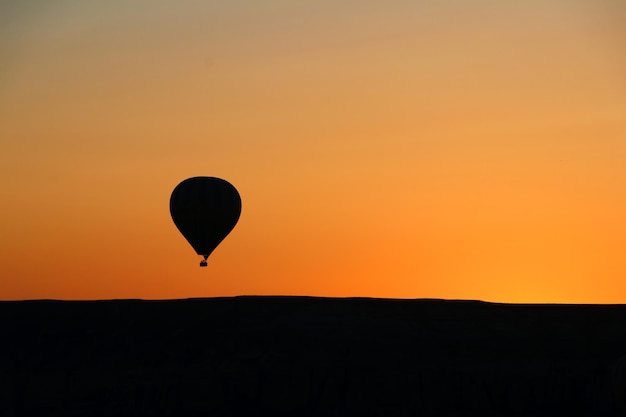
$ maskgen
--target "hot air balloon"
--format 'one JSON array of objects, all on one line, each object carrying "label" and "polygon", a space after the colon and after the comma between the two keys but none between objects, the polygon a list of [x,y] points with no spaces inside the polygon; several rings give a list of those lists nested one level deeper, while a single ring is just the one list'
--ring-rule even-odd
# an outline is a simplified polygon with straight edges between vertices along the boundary
[{"label": "hot air balloon", "polygon": [[223,179],[212,177],[192,177],[183,181],[175,187],[170,198],[170,214],[177,228],[197,253],[204,257],[199,266],[207,266],[207,258],[236,225],[241,213],[241,198],[235,187]]}]

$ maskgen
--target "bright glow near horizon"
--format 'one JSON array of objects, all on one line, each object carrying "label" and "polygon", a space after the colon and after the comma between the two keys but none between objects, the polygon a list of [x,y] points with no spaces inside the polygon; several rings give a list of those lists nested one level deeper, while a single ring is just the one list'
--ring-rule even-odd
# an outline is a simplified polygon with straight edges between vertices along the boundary
[{"label": "bright glow near horizon", "polygon": [[[471,299],[505,302],[625,303],[626,169],[626,40],[626,8],[619,1],[603,0],[501,2],[490,0],[449,0],[412,5],[402,1],[318,2],[257,1],[213,2],[182,0],[87,2],[0,5],[0,182],[3,204],[0,210],[0,299],[60,298],[69,299],[209,297],[253,294]],[[179,181],[194,175],[222,176],[237,187],[244,203],[240,222],[209,260],[209,268],[198,268],[199,259],[171,223],[168,210],[169,194]]]}]

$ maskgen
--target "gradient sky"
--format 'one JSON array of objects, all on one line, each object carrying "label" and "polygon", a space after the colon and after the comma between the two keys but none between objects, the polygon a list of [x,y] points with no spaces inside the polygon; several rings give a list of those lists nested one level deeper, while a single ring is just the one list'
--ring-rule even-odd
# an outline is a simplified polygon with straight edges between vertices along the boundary
[{"label": "gradient sky", "polygon": [[[188,0],[26,1],[1,3],[0,9],[0,299],[37,299],[181,298],[262,294],[467,299],[506,302],[626,303],[626,7],[621,0],[453,0],[399,1]],[[182,179],[199,175],[224,177],[239,189],[244,204],[240,223],[211,256],[208,268],[198,268],[199,259],[169,218],[169,194]]]}]

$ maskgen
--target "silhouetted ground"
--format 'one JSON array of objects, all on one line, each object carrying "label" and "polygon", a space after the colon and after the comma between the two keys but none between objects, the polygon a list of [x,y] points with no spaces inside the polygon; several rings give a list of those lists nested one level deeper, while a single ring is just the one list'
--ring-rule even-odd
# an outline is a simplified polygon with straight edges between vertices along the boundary
[{"label": "silhouetted ground", "polygon": [[83,302],[53,301],[0,302],[1,331],[0,356],[0,416],[394,416],[619,416],[611,388],[610,368],[626,350],[626,306],[576,305],[513,305],[466,301],[308,298],[304,297],[240,297],[159,301],[122,300]]}]

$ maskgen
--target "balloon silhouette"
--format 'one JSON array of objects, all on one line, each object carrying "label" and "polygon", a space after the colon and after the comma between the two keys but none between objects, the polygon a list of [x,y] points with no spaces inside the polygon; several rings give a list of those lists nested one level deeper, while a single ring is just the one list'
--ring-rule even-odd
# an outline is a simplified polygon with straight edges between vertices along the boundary
[{"label": "balloon silhouette", "polygon": [[241,199],[235,187],[223,179],[212,177],[193,177],[183,181],[175,187],[170,198],[170,214],[177,228],[197,253],[203,256],[200,266],[207,266],[207,258],[236,225],[241,213]]}]

